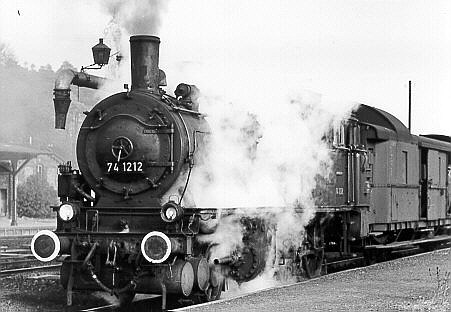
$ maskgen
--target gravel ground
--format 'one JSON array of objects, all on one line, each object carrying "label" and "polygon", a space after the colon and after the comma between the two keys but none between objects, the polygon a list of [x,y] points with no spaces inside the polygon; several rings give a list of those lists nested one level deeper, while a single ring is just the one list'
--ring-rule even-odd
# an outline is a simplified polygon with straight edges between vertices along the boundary
[{"label": "gravel ground", "polygon": [[[64,289],[60,286],[58,272],[53,271],[48,272],[32,273],[25,273],[12,276],[0,276],[0,312],[16,312],[21,311],[29,312],[40,311],[50,312],[57,311],[65,311],[66,295]],[[76,292],[73,298],[73,306],[67,312],[80,310],[82,308],[94,307],[109,304],[106,300],[95,294],[84,293]],[[44,279],[40,278],[35,279],[31,277],[46,275],[53,274],[53,278],[49,277]]]},{"label": "gravel ground", "polygon": [[[59,282],[59,271],[54,271],[44,272],[42,271],[38,273],[24,273],[12,276],[0,276],[0,312],[13,312],[23,311],[27,312],[42,311],[48,312],[59,311],[77,311],[83,308],[88,308],[117,302],[114,296],[101,292],[91,293],[75,292],[73,298],[73,306],[69,309],[65,309],[66,301],[66,294]],[[37,219],[23,217],[25,218],[18,218],[18,224],[17,228],[24,227],[56,227],[56,219]],[[10,223],[12,221],[4,217],[0,217],[0,229],[5,228],[11,228]],[[32,278],[39,276],[53,274],[53,278]],[[9,241],[4,241],[0,235],[0,245],[9,245]],[[21,246],[10,246],[19,248]],[[30,239],[25,239],[29,243]]]},{"label": "gravel ground", "polygon": [[451,263],[451,249],[445,249],[430,253],[383,263],[346,272],[342,272],[322,277],[318,279],[291,286],[258,292],[234,299],[183,310],[195,312],[213,311],[217,312],[244,311],[248,312],[255,311],[355,311],[451,311],[450,285]]}]

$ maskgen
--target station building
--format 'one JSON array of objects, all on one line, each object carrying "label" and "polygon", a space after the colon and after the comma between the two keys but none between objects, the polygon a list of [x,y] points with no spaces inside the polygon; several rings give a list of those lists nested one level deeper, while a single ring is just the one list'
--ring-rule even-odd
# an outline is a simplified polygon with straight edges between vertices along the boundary
[{"label": "station building", "polygon": [[30,175],[37,174],[41,175],[50,185],[56,189],[57,185],[57,165],[63,162],[54,152],[40,150],[27,146],[0,143],[0,217],[6,217],[11,220],[11,225],[17,225],[16,198],[16,193],[17,185],[25,182]]}]

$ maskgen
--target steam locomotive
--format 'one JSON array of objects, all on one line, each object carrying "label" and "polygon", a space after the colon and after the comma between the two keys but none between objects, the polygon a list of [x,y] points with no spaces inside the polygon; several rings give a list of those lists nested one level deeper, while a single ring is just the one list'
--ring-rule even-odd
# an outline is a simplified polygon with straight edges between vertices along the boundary
[{"label": "steam locomotive", "polygon": [[[320,275],[324,261],[339,257],[352,257],[359,253],[379,255],[392,242],[406,241],[425,233],[448,234],[451,227],[450,185],[451,175],[451,137],[440,135],[415,136],[395,117],[382,110],[362,105],[344,122],[328,136],[334,163],[331,177],[318,182],[314,195],[317,200],[317,213],[302,235],[289,245],[279,248],[275,243],[277,228],[270,217],[278,211],[270,208],[263,214],[252,216],[228,209],[199,208],[182,204],[191,172],[202,162],[210,130],[204,115],[198,111],[196,86],[179,83],[172,97],[159,88],[165,85],[165,74],[158,66],[160,39],[153,36],[132,36],[130,40],[132,80],[131,89],[111,96],[101,101],[88,112],[79,132],[77,147],[78,171],[69,163],[59,166],[58,193],[61,204],[53,208],[57,215],[57,230],[41,231],[33,237],[31,247],[36,258],[42,261],[62,260],[61,283],[67,291],[67,303],[71,306],[73,290],[103,290],[117,296],[123,305],[129,304],[136,293],[163,294],[163,307],[180,299],[200,302],[219,299],[227,277],[240,282],[252,280],[262,272],[272,256],[281,276],[284,270],[292,275],[312,277]],[[211,258],[213,245],[197,239],[198,235],[213,233],[218,219],[234,216],[244,229],[243,246],[223,258]],[[70,103],[70,84],[96,89],[104,82],[101,78],[66,69],[57,78],[54,91],[55,127],[63,130]]]}]

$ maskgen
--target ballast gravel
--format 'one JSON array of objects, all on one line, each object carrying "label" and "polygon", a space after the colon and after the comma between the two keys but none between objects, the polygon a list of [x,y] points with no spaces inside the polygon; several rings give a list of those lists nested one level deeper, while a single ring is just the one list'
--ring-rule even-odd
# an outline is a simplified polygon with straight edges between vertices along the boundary
[{"label": "ballast gravel", "polygon": [[450,277],[451,271],[451,249],[447,248],[428,253],[376,264],[374,265],[328,275],[319,278],[294,285],[256,292],[233,299],[229,299],[196,307],[182,309],[192,312],[223,312],[239,311],[252,312],[275,311],[279,312],[286,311],[385,311],[451,311]]},{"label": "ballast gravel", "polygon": [[[193,312],[223,312],[239,311],[252,312],[275,311],[279,312],[288,311],[389,311],[451,311],[450,285],[451,265],[451,248],[377,264],[367,267],[337,273],[289,286],[255,292],[250,294],[205,305],[182,309]],[[0,312],[25,311],[64,311],[65,301],[65,293],[57,278],[32,278],[35,273],[10,276],[0,276]],[[79,293],[74,298],[74,307],[65,311],[75,311],[82,307],[103,305],[114,299],[107,294],[96,295]]]}]

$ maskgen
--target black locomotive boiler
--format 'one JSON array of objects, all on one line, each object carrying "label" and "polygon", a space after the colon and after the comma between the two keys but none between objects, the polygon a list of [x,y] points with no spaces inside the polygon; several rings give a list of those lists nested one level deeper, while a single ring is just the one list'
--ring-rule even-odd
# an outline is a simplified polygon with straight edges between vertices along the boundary
[{"label": "black locomotive boiler", "polygon": [[[131,89],[102,100],[89,111],[81,127],[77,143],[78,171],[69,163],[59,166],[58,189],[61,204],[53,209],[57,212],[57,230],[41,231],[32,238],[32,252],[41,261],[62,260],[61,283],[67,290],[69,306],[73,290],[104,290],[119,297],[123,304],[128,304],[136,293],[163,294],[163,308],[168,304],[182,300],[195,302],[218,299],[228,278],[241,282],[253,280],[272,262],[280,279],[284,275],[315,277],[320,274],[326,262],[366,256],[370,259],[382,255],[393,246],[407,245],[417,238],[441,241],[441,234],[448,234],[451,226],[450,184],[451,176],[451,137],[442,135],[415,136],[394,116],[382,110],[361,104],[349,118],[327,136],[333,161],[332,176],[319,180],[313,194],[316,201],[316,215],[303,232],[280,245],[276,244],[277,226],[274,221],[279,208],[271,207],[259,208],[259,213],[250,215],[243,209],[198,208],[183,201],[191,172],[201,163],[210,131],[204,116],[198,111],[196,86],[180,84],[172,97],[159,88],[165,85],[165,74],[158,66],[160,39],[153,36],[134,36],[130,38],[132,79]],[[54,89],[55,127],[63,129],[70,102],[70,84],[97,89],[105,80],[85,73],[66,70],[59,74]],[[215,232],[215,223],[211,220],[234,217],[244,230],[242,246],[220,258],[214,258],[211,253],[215,246],[198,240],[199,235]],[[295,207],[294,213],[303,214],[303,207]]]}]

